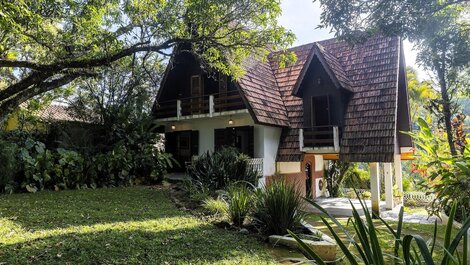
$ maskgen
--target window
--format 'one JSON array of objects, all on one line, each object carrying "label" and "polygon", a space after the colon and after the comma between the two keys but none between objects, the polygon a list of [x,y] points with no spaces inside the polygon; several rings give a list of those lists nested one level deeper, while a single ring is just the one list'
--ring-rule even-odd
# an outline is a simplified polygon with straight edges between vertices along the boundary
[{"label": "window", "polygon": [[312,112],[311,117],[311,122],[312,126],[322,126],[331,125],[330,106],[330,100],[328,95],[324,96],[320,96],[312,97],[311,104],[312,104],[311,108]]},{"label": "window", "polygon": [[202,91],[201,76],[199,75],[195,75],[191,76],[191,96],[194,97],[202,96]]}]

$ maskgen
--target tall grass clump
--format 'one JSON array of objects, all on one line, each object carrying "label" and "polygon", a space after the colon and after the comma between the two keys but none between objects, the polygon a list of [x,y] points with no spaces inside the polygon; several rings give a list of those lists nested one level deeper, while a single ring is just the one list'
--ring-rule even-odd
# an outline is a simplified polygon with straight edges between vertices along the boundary
[{"label": "tall grass clump", "polygon": [[252,204],[253,200],[253,192],[246,185],[240,184],[233,184],[229,186],[227,192],[227,196],[226,200],[228,205],[227,212],[228,216],[233,223],[233,224],[237,226],[241,226],[244,222],[251,209]]},{"label": "tall grass clump", "polygon": [[302,198],[300,193],[293,184],[288,183],[283,180],[275,180],[269,185],[261,189],[257,190],[255,197],[253,216],[254,221],[260,225],[266,234],[286,235],[288,230],[296,230],[299,226],[304,215],[301,210]]}]

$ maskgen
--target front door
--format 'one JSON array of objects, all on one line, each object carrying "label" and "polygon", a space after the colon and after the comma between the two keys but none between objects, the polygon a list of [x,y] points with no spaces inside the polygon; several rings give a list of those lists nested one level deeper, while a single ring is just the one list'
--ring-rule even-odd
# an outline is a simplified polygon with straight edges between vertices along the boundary
[{"label": "front door", "polygon": [[171,153],[177,162],[178,160],[179,166],[174,166],[173,171],[178,172],[182,172],[186,170],[186,166],[192,159],[192,157],[198,154],[198,131],[178,131],[176,132],[170,132],[165,134],[165,146],[166,152]]}]

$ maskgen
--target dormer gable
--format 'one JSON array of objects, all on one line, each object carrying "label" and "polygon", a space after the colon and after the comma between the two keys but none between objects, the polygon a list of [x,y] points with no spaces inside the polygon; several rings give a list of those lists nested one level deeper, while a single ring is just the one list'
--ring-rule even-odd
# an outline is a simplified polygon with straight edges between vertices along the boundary
[{"label": "dormer gable", "polygon": [[322,45],[318,43],[314,43],[312,46],[309,57],[304,65],[297,81],[291,93],[295,96],[299,96],[301,93],[300,89],[303,82],[305,78],[309,71],[312,71],[312,64],[316,62],[318,63],[317,69],[319,65],[327,75],[333,84],[335,88],[342,89],[352,92],[352,87],[351,82],[347,76],[342,65],[336,57],[330,53],[326,51]]}]

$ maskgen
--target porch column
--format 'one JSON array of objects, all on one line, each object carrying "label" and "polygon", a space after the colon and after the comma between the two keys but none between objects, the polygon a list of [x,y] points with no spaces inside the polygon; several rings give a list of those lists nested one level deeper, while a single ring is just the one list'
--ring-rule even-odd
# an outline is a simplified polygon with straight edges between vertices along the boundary
[{"label": "porch column", "polygon": [[403,204],[403,193],[402,174],[401,155],[399,154],[394,156],[394,162],[395,178],[395,182],[397,186],[398,190],[401,194],[400,201],[401,204]]},{"label": "porch column", "polygon": [[384,163],[384,169],[385,193],[386,209],[393,209],[394,205],[393,204],[393,186],[392,167],[392,163]]},{"label": "porch column", "polygon": [[380,178],[379,163],[373,162],[375,163],[370,163],[370,174],[371,194],[371,199],[372,211],[375,215],[380,216]]}]

